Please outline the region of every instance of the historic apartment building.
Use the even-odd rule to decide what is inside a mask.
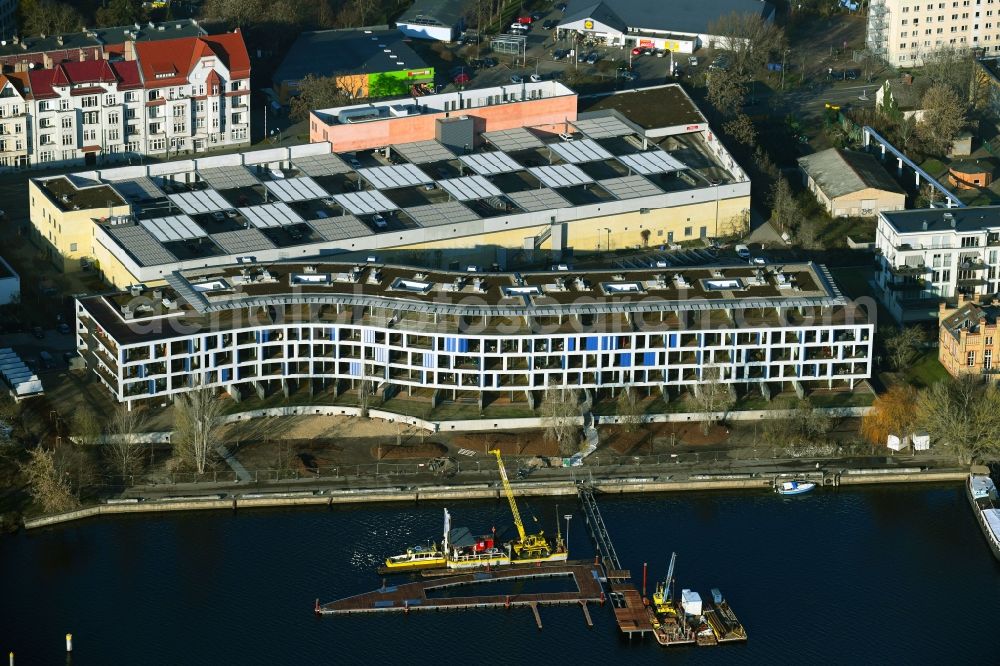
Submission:
[[[873,0],[869,8],[866,41],[869,50],[892,66],[905,68],[921,66],[925,55],[941,48],[958,48],[983,49],[988,57],[1000,53],[1000,0],[950,0],[942,1],[892,0]]]
[[[938,316],[940,302],[954,303],[959,296],[997,294],[1000,288],[1000,206],[984,206],[967,208],[933,209],[881,212],[878,217],[876,232],[879,267],[875,277],[883,303],[895,318],[901,322],[933,319]]]
[[[59,62],[49,67],[33,67],[24,72],[5,74],[0,89],[0,148],[0,168],[119,162],[145,155],[169,156],[249,144],[249,58],[240,32],[217,35],[125,43],[121,57]]]
[[[613,109],[576,114],[574,94],[559,83],[548,82],[490,88],[499,96],[527,95],[527,102],[513,100],[496,108],[513,117],[529,115],[542,122],[540,127],[521,124],[478,132],[473,116],[440,119],[447,130],[435,139],[435,117],[421,140],[377,144],[383,147],[338,154],[325,142],[146,165],[96,169],[65,176],[39,177],[29,181],[30,215],[35,241],[62,271],[91,266],[108,282],[122,289],[131,284],[163,285],[175,271],[227,265],[249,256],[260,263],[340,254],[363,259],[373,252],[441,268],[517,265],[537,251],[558,261],[568,252],[604,252],[624,247],[653,247],[738,233],[749,209],[750,181],[704,122],[681,124],[675,133],[651,140],[641,128]],[[545,115],[544,108],[517,109],[519,104],[537,105],[535,91],[557,90],[561,101]],[[363,128],[369,141],[376,142],[379,122],[347,123],[346,129]]]
[[[664,392],[709,381],[749,387],[767,395],[792,386],[848,389],[870,375],[873,328],[866,312],[838,292],[826,268],[811,263],[762,267],[741,265],[624,271],[553,271],[516,273],[440,271],[372,263],[246,262],[238,264],[173,272],[161,288],[133,285],[126,291],[77,300],[77,348],[98,380],[121,402],[163,398],[200,387],[222,388],[236,398],[302,390],[347,390],[363,382],[386,398],[401,390],[411,395],[483,402],[496,393],[534,406],[549,384],[584,389],[635,387]]]
[[[956,306],[940,305],[939,316],[939,361],[952,376],[957,377],[967,374],[984,375],[997,374],[996,363],[1000,362],[1000,336],[997,323],[997,316],[1000,311],[1000,306],[992,296],[985,301],[978,295],[968,298],[960,294]]]

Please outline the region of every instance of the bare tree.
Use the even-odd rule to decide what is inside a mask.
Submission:
[[[115,410],[108,424],[108,436],[103,449],[105,455],[114,470],[124,478],[134,474],[139,467],[143,458],[143,445],[141,441],[141,434],[146,422],[145,413],[137,409],[130,410],[126,405],[119,405]]]
[[[757,138],[757,132],[755,127],[749,117],[743,113],[739,113],[732,119],[723,124],[723,131],[739,143],[748,146],[755,145]]]
[[[375,386],[373,381],[369,379],[363,379],[359,381],[358,390],[358,404],[360,411],[361,418],[368,418],[370,406],[375,393]]]
[[[75,441],[80,444],[89,446],[98,443],[103,431],[103,423],[91,407],[84,405],[75,411],[72,420],[72,427]]]
[[[920,326],[911,326],[900,329],[889,327],[883,333],[883,340],[893,369],[897,371],[903,370],[914,358],[917,354],[921,345],[926,341],[926,334]]]
[[[290,101],[290,116],[294,119],[299,120],[308,119],[310,110],[333,107],[350,103],[362,95],[361,81],[362,77],[357,75],[333,76],[317,76],[309,74],[302,78],[298,86],[298,94]]]
[[[556,440],[563,455],[571,455],[577,451],[577,436],[578,427],[576,420],[580,416],[579,409],[580,396],[578,390],[559,386],[554,381],[550,381],[544,393],[541,406],[542,422],[545,428],[545,438],[549,440]]]
[[[965,124],[966,119],[964,106],[955,90],[948,85],[939,83],[931,86],[924,95],[922,103],[925,113],[916,128],[917,134],[928,148],[940,154],[944,154],[951,148],[953,141]]]
[[[933,84],[942,84],[947,86],[955,92],[965,107],[971,107],[976,104],[980,82],[979,70],[973,50],[966,48],[957,48],[947,45],[923,55],[922,73]]]
[[[69,511],[79,506],[79,501],[74,495],[67,474],[63,474],[58,470],[53,452],[39,447],[29,450],[29,459],[19,467],[27,482],[30,494],[46,513]]]
[[[200,474],[204,473],[217,441],[218,419],[222,412],[223,402],[212,389],[200,388],[181,395],[178,399],[175,408],[175,417],[173,443],[178,457],[184,462],[189,464]]]
[[[706,80],[707,98],[714,108],[725,118],[731,118],[737,113],[743,100],[745,92],[743,82],[734,71],[717,69],[709,72]]]
[[[723,371],[718,367],[713,366],[703,368],[700,381],[694,388],[691,399],[696,411],[704,413],[705,417],[702,421],[703,434],[707,435],[711,428],[718,420],[716,413],[726,411],[733,406],[733,402],[729,387],[724,381]]]
[[[645,411],[642,402],[637,394],[637,390],[626,388],[621,391],[617,400],[617,410],[620,424],[626,432],[636,432],[642,423],[642,417]]]
[[[1000,453],[1000,393],[995,384],[983,381],[978,375],[964,375],[959,378],[935,383],[919,394],[916,405],[917,423],[935,439],[953,447],[960,463],[966,465],[973,462],[995,460]]]
[[[770,221],[777,226],[780,233],[790,232],[800,220],[800,211],[789,184],[786,178],[780,176],[772,186],[770,200],[772,211]]]
[[[708,25],[708,33],[719,36],[715,44],[719,48],[729,53],[731,67],[742,81],[748,81],[754,72],[764,66],[771,50],[779,51],[784,48],[784,31],[771,21],[766,21],[759,14],[734,12],[720,17]]]

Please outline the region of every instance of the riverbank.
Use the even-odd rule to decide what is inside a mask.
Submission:
[[[223,493],[217,492],[200,495],[177,495],[158,498],[134,498],[114,500],[68,512],[23,520],[25,529],[35,529],[99,516],[162,512],[252,508],[406,502],[502,499],[502,489],[494,484],[471,484],[342,489],[319,489],[291,491]],[[597,492],[619,494],[719,490],[765,490],[773,488],[778,481],[795,477],[812,480],[826,487],[837,487],[844,485],[944,482],[962,482],[969,473],[967,469],[878,468],[872,469],[812,470],[799,472],[779,471],[772,473],[724,474],[694,473],[675,478],[671,476],[643,476],[587,479]],[[514,483],[515,494],[520,497],[576,496],[577,480]]]

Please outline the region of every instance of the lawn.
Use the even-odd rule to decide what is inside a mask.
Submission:
[[[830,272],[834,279],[837,285],[846,296],[853,298],[858,298],[866,296],[873,296],[872,290],[869,284],[869,280],[871,276],[871,270],[866,267],[844,267],[840,268],[831,268]]]
[[[913,362],[905,372],[905,376],[908,382],[917,386],[928,386],[948,378],[949,376],[947,372],[938,360],[938,352],[936,348],[927,350]]]

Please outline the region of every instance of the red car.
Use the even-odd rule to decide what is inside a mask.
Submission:
[[[468,73],[463,72],[459,72],[453,79],[453,83],[459,85],[468,83],[471,79]]]
[[[522,24],[527,25],[531,25],[534,20],[531,16],[521,16],[516,19],[516,22]]]
[[[637,56],[645,54],[646,52],[650,50],[649,47],[643,47],[637,47],[633,48],[631,52],[633,56]]]

